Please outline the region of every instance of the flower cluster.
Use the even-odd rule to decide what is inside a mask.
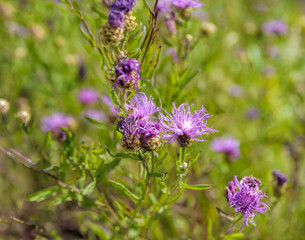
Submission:
[[[129,104],[125,104],[125,109],[127,112],[127,117],[121,117],[118,121],[117,130],[122,133],[123,137],[122,139],[123,147],[128,150],[132,150],[140,148],[149,151],[154,151],[161,146],[161,142],[160,135],[161,129],[159,120],[155,117],[153,115],[160,110],[153,102],[151,98],[149,98],[144,94],[138,93],[130,100]]]
[[[135,0],[115,0],[110,7],[108,18],[108,22],[102,26],[99,32],[102,42],[109,45],[118,45],[124,37],[124,29],[128,31],[132,31],[136,28],[137,24],[135,21],[135,18],[132,13],[132,10],[135,4]]]
[[[48,131],[52,132],[53,135],[58,141],[63,142],[66,138],[65,133],[59,128],[64,127],[69,127],[73,126],[74,122],[73,118],[69,116],[67,116],[61,113],[55,113],[55,114],[48,116],[43,117],[41,121],[41,130],[45,132],[49,132]]]
[[[191,145],[194,140],[199,141],[204,141],[204,139],[198,138],[203,135],[207,135],[212,132],[216,132],[214,129],[207,127],[207,123],[206,119],[212,116],[208,113],[206,113],[205,108],[202,107],[201,110],[191,113],[189,104],[186,103],[179,106],[178,109],[173,103],[173,109],[171,114],[167,113],[165,115],[161,114],[161,122],[162,128],[164,132],[163,139],[167,142],[176,142],[179,146],[184,147]]]
[[[109,12],[108,21],[109,25],[115,28],[121,27],[125,19],[127,13],[128,13],[131,11],[135,4],[135,0],[117,0],[112,4],[111,4]]]
[[[226,159],[230,162],[239,158],[240,154],[239,149],[240,142],[238,141],[232,137],[225,137],[221,138],[217,138],[212,141],[211,145],[211,149],[215,152],[224,153],[226,157]]]
[[[254,177],[250,176],[245,177],[239,182],[236,175],[233,180],[229,182],[229,185],[226,189],[226,196],[228,200],[228,204],[232,207],[235,207],[235,212],[239,212],[243,214],[244,220],[240,230],[244,227],[245,223],[248,227],[249,222],[254,224],[253,219],[255,216],[256,212],[264,213],[269,209],[268,205],[259,201],[266,196],[259,188],[261,184],[260,180]]]
[[[167,143],[176,142],[181,147],[186,147],[191,145],[194,140],[199,141],[205,141],[199,137],[216,131],[207,127],[206,119],[210,117],[203,107],[198,111],[191,113],[190,106],[186,103],[176,108],[175,103],[173,106],[172,115],[165,112],[165,116],[161,111],[161,107],[157,107],[153,102],[151,98],[148,98],[144,93],[138,93],[130,100],[129,104],[125,104],[124,108],[127,113],[127,117],[120,117],[118,124],[117,130],[123,134],[123,146],[127,149],[133,150],[139,148],[140,148],[150,151],[156,150],[160,145],[162,140]],[[159,117],[154,115],[159,112]]]
[[[127,89],[131,88],[138,89],[138,81],[140,77],[140,71],[139,62],[135,59],[124,59],[119,61],[119,62],[115,68],[115,82],[113,86],[115,88],[118,86],[122,88]]]

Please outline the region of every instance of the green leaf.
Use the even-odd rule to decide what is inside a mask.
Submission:
[[[116,188],[120,189],[122,191],[130,198],[136,203],[140,201],[140,197],[132,193],[127,187],[120,183],[113,180],[109,180],[109,184],[110,183]]]
[[[107,129],[107,125],[104,123],[88,117],[86,116],[85,115],[86,120],[87,120],[91,123],[101,128],[106,129]]]
[[[54,187],[47,188],[33,194],[27,197],[27,200],[31,202],[40,202],[54,195],[54,194],[59,192],[60,188],[59,186],[52,186]]]
[[[46,134],[44,141],[44,145],[47,150],[49,148],[51,144],[52,135],[51,137],[51,133],[49,130]]]
[[[244,239],[244,234],[239,232],[238,233],[234,233],[226,235],[224,235],[223,239],[226,240],[239,240]]]
[[[209,184],[205,184],[191,185],[185,184],[184,183],[183,188],[187,189],[196,190],[203,190],[208,189],[212,187],[213,186]]]
[[[92,182],[86,186],[86,187],[83,191],[83,193],[84,195],[88,195],[92,193],[93,192],[96,185],[96,181],[94,181]]]
[[[196,158],[193,158],[190,162],[190,167],[192,167],[197,161],[201,153],[200,151],[195,157]]]
[[[120,163],[121,159],[117,158],[115,159],[109,163],[106,163],[106,164],[103,162],[101,163],[96,172],[96,181],[99,182],[103,180],[107,173],[114,169],[119,163]]]

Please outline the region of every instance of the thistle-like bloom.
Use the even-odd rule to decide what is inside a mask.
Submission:
[[[79,91],[78,96],[79,101],[83,104],[88,104],[93,103],[97,101],[99,97],[99,93],[93,89],[88,88],[84,88]]]
[[[228,156],[228,160],[236,160],[240,155],[239,148],[240,142],[235,139],[232,137],[224,137],[222,138],[217,138],[212,141],[211,145],[211,149],[215,152],[223,153],[227,155],[225,156]]]
[[[229,182],[229,187],[226,187],[226,191],[228,203],[231,207],[235,207],[235,212],[241,212],[244,216],[244,220],[240,230],[241,231],[245,224],[248,226],[249,222],[254,224],[253,219],[255,216],[256,212],[264,213],[269,209],[268,205],[259,201],[266,196],[259,188],[261,184],[260,180],[256,178],[251,176],[249,177],[245,177],[239,182],[236,175],[233,180]]]
[[[110,7],[108,19],[108,22],[111,27],[116,28],[121,27],[125,19],[127,13],[131,11],[135,4],[135,0],[116,0]]]
[[[130,99],[129,104],[125,104],[124,108],[129,112],[128,116],[131,117],[138,119],[140,119],[148,117],[157,112],[161,109],[155,105],[151,97],[149,98],[143,93],[137,93]]]
[[[149,98],[143,93],[138,93],[130,100],[129,104],[125,104],[125,109],[127,112],[127,117],[120,117],[118,121],[117,130],[122,133],[123,137],[122,142],[125,149],[129,150],[133,150],[138,148],[143,149],[149,151],[153,151],[160,147],[161,141],[159,135],[161,131],[161,126],[159,120],[152,115],[160,109],[153,103],[151,98]]]
[[[138,89],[138,81],[140,77],[140,71],[139,62],[135,59],[124,59],[119,62],[119,63],[115,68],[115,78],[116,76],[115,82],[113,86],[115,88],[118,86],[125,89],[131,88]]]
[[[71,121],[73,119],[70,117],[60,113],[56,113],[54,114],[49,116],[43,117],[41,123],[42,121],[41,127],[42,131],[46,132],[50,131],[54,131],[59,130],[60,127],[67,127]]]
[[[273,34],[282,35],[287,33],[288,29],[287,30],[287,25],[281,20],[271,20],[262,25],[262,31],[266,34]]]
[[[170,5],[176,8],[183,10],[187,9],[196,8],[203,6],[204,4],[199,2],[198,0],[170,0]]]
[[[190,107],[187,103],[180,105],[177,109],[174,103],[173,104],[172,114],[167,113],[167,116],[160,114],[161,124],[164,132],[163,139],[167,142],[171,142],[175,141],[179,146],[184,147],[191,145],[194,140],[199,141],[204,141],[204,139],[198,138],[203,135],[207,135],[212,132],[217,132],[213,129],[206,127],[207,122],[206,119],[212,116],[208,113],[206,113],[205,108],[202,107],[200,111],[196,111],[193,113],[190,112]]]

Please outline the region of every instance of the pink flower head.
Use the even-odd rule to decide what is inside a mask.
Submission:
[[[83,104],[88,104],[93,103],[97,101],[99,97],[99,93],[96,91],[92,89],[88,88],[84,88],[79,91],[78,96],[79,101]]]
[[[186,103],[182,104],[177,108],[173,102],[172,114],[166,113],[166,115],[160,114],[160,119],[162,127],[164,132],[163,139],[168,142],[175,142],[181,146],[181,147],[185,147],[190,145],[194,140],[199,141],[205,141],[199,137],[203,135],[207,135],[213,132],[217,131],[206,126],[207,122],[206,119],[212,116],[205,112],[205,108],[203,107],[198,111],[191,113],[190,110],[190,106]]]
[[[266,196],[259,188],[261,184],[260,180],[256,178],[251,176],[249,177],[245,177],[239,182],[236,175],[233,180],[229,182],[229,187],[226,187],[226,191],[228,200],[228,204],[232,207],[235,207],[235,212],[241,212],[244,216],[244,221],[241,227],[240,232],[246,223],[247,227],[249,223],[254,223],[253,220],[257,212],[264,213],[269,209],[268,205],[259,201]]]

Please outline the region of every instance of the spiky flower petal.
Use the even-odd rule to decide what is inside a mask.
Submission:
[[[166,113],[166,115],[160,114],[161,124],[164,132],[163,139],[167,142],[175,142],[181,146],[181,147],[185,147],[190,145],[194,140],[199,141],[204,141],[204,139],[200,138],[203,135],[207,135],[211,133],[216,131],[215,130],[207,127],[207,123],[206,119],[212,116],[204,110],[206,109],[203,107],[198,111],[191,113],[189,103],[184,103],[177,108],[175,104],[173,104],[172,114]]]
[[[235,175],[233,180],[229,182],[229,187],[226,187],[226,191],[228,203],[231,207],[235,207],[235,212],[239,212],[243,214],[244,220],[240,230],[241,231],[245,224],[248,226],[249,222],[254,224],[253,219],[257,212],[264,213],[269,209],[268,205],[259,201],[266,196],[259,188],[261,184],[260,180],[252,176],[248,177],[244,177],[240,182]]]

